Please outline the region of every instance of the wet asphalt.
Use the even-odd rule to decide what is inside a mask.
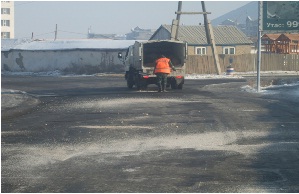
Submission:
[[[269,95],[244,91],[243,86],[247,85],[250,78],[232,79],[186,80],[183,90],[169,90],[165,93],[157,93],[156,85],[149,86],[147,90],[141,91],[127,89],[123,76],[111,75],[112,76],[67,77],[2,76],[2,88],[24,91],[27,93],[15,94],[15,98],[23,99],[22,103],[13,107],[1,106],[1,192],[8,193],[12,192],[67,193],[73,192],[90,193],[132,192],[137,193],[170,192],[299,192],[299,101],[289,95]],[[2,99],[10,99],[9,94],[2,93]]]

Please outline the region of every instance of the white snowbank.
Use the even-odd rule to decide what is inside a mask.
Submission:
[[[268,95],[278,99],[286,99],[295,103],[294,106],[299,103],[299,81],[295,81],[295,82],[288,84],[276,85],[272,85],[265,87],[261,87],[260,93],[259,91],[258,93],[257,89],[248,85],[242,87],[241,90],[251,93],[257,93],[263,95]]]
[[[212,74],[187,74],[185,77],[185,79],[189,80],[192,79],[239,79],[244,77],[240,75],[228,75],[224,74],[220,75]]]
[[[28,100],[29,96],[26,92],[17,90],[5,89],[1,88],[1,110],[3,110],[7,108],[11,108],[15,107],[20,106],[27,100]]]
[[[257,72],[251,71],[249,72],[234,72],[233,75],[226,75],[226,73],[222,73],[221,75],[211,74],[187,74],[185,77],[185,79],[235,79],[233,78],[238,79],[243,78],[247,76],[257,76]],[[298,75],[299,77],[299,72],[297,71],[261,71],[260,74],[262,76],[269,76],[274,75],[272,76],[279,75],[281,76],[286,75]]]
[[[3,75],[7,75],[24,76],[49,76],[58,77],[63,75],[61,71],[57,70],[55,71],[39,72],[19,72],[3,71],[0,73]]]

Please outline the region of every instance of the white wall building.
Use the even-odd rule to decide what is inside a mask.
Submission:
[[[13,39],[14,37],[14,2],[12,1],[1,1],[1,38],[4,39]]]
[[[118,53],[121,52],[124,56],[129,46],[134,44],[135,40],[68,40],[46,41],[24,41],[18,42],[16,39],[2,40],[1,49],[1,71],[20,72],[45,72],[58,70],[65,73],[86,74],[113,72],[124,72],[124,66],[122,61],[118,57]]]

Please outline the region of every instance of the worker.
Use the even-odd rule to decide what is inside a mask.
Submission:
[[[166,92],[167,77],[171,70],[176,71],[176,70],[171,62],[171,60],[167,58],[163,55],[161,55],[155,62],[156,64],[154,69],[154,73],[157,77],[157,82],[158,88],[159,86],[158,92]]]

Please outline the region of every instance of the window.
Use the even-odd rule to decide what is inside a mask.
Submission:
[[[10,38],[10,32],[1,32],[1,38],[5,39],[6,38]]]
[[[1,26],[10,26],[10,20],[1,20]]]
[[[196,47],[195,50],[195,54],[200,55],[206,55],[206,47]]]
[[[224,47],[223,50],[223,54],[235,54],[235,47]]]
[[[10,12],[10,8],[1,8],[1,14],[8,14],[9,16]]]

